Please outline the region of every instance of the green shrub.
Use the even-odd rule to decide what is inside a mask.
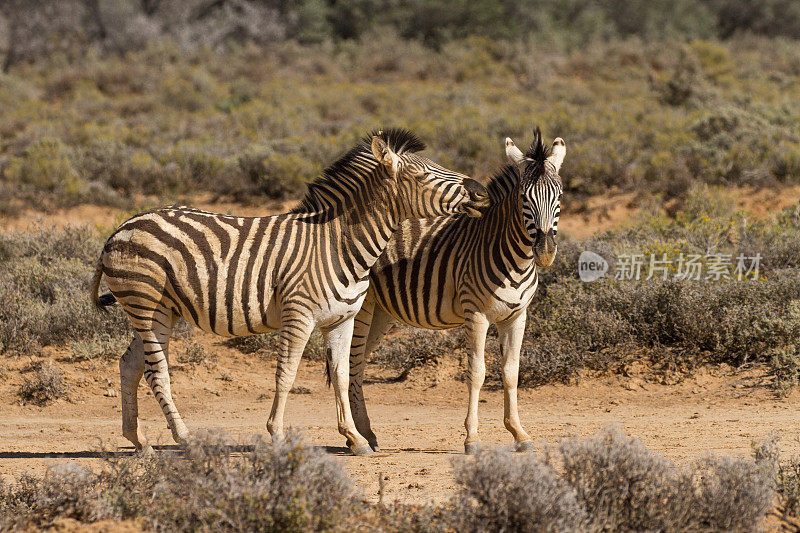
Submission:
[[[776,375],[775,386],[783,392],[795,381],[794,350],[800,343],[800,281],[797,255],[800,238],[800,219],[795,206],[764,221],[750,222],[730,198],[717,188],[695,187],[689,190],[673,219],[648,214],[626,228],[581,242],[561,241],[555,263],[548,269],[542,270],[540,288],[528,312],[528,322],[520,365],[520,382],[527,387],[554,381],[569,381],[578,376],[581,369],[622,372],[632,360],[647,359],[653,372],[689,371],[701,364],[725,363],[736,366],[752,363],[767,364]],[[666,279],[613,280],[620,254],[645,254],[642,278],[646,277],[650,255],[659,258],[666,253],[674,262],[680,254],[700,256],[706,269],[706,253],[731,254],[730,279],[696,281],[677,279],[674,263]],[[609,261],[608,277],[588,284],[577,279],[577,259],[583,250],[594,250]],[[758,278],[751,274],[740,280],[734,271],[739,253],[751,257],[761,254]],[[498,361],[490,359],[490,377],[499,375]]]
[[[28,186],[34,190],[57,195],[61,204],[73,204],[79,202],[87,192],[87,185],[73,167],[69,157],[69,150],[60,140],[46,137],[42,137],[28,146],[21,157],[12,158],[5,173],[8,178],[24,187]]]
[[[0,190],[8,193],[0,206],[6,212],[87,202],[130,207],[142,193],[173,203],[177,196],[208,192],[252,203],[301,196],[304,185],[367,130],[387,124],[410,127],[429,143],[432,159],[481,178],[503,163],[501,139],[509,135],[525,143],[536,120],[550,136],[564,136],[570,148],[562,173],[569,198],[594,194],[613,187],[667,199],[682,198],[694,182],[762,186],[797,182],[798,99],[789,97],[800,75],[800,54],[789,42],[748,37],[725,42],[672,40],[652,42],[636,38],[584,41],[580,37],[564,36],[546,17],[524,26],[542,32],[526,37],[474,35],[444,39],[435,50],[407,38],[407,32],[375,24],[353,40],[302,45],[292,41],[222,47],[216,52],[168,42],[154,42],[121,58],[93,53],[67,64],[54,58],[41,60],[29,68],[14,69],[0,84],[0,137]],[[577,9],[587,34],[613,36],[615,24],[591,10]],[[522,8],[509,27],[530,14]]]

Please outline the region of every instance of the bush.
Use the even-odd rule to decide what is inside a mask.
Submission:
[[[72,361],[92,360],[98,358],[120,358],[125,352],[130,343],[130,339],[120,336],[112,336],[107,334],[103,334],[87,339],[79,340],[69,343]]]
[[[474,457],[454,460],[457,491],[450,501],[436,506],[371,505],[357,498],[351,483],[335,459],[316,448],[304,446],[296,432],[273,446],[256,437],[251,446],[240,446],[221,434],[206,434],[192,439],[177,453],[159,453],[146,457],[108,455],[105,466],[96,473],[73,463],[53,466],[43,477],[25,475],[14,485],[0,484],[0,529],[43,527],[62,517],[89,524],[103,519],[132,520],[155,529],[171,530],[272,531],[340,530],[423,531],[593,531],[614,530],[703,531],[759,529],[775,495],[777,449],[771,441],[755,449],[756,460],[708,456],[679,468],[616,429],[604,429],[593,437],[564,439],[557,450],[549,450],[545,457],[483,449]],[[788,480],[780,490],[789,491],[797,483]]]
[[[758,460],[708,456],[688,464],[681,468],[614,428],[605,428],[592,438],[564,438],[553,456],[550,451],[542,462],[533,455],[521,455],[481,449],[474,461],[458,460],[455,465],[459,492],[453,502],[453,513],[459,527],[471,531],[480,529],[526,531],[685,531],[752,530],[760,528],[774,497],[774,460],[770,457],[758,456]]]
[[[42,137],[28,146],[21,157],[12,159],[6,171],[7,178],[23,187],[29,187],[33,190],[52,194],[66,204],[75,204],[87,193],[87,186],[70,163],[68,149],[60,140],[46,137]]]
[[[578,501],[574,490],[564,480],[551,465],[542,462],[534,454],[516,456],[507,452],[486,449],[479,451],[474,460],[462,459],[454,462],[454,472],[458,490],[453,502],[458,520],[458,531],[574,531],[585,529],[589,522],[586,511]]]
[[[800,379],[800,355],[796,346],[780,349],[776,349],[771,352],[769,363],[775,378],[773,385],[779,395],[784,396],[788,394],[793,388],[797,386]]]
[[[34,367],[34,375],[32,379],[25,378],[23,383],[17,393],[24,403],[29,403],[40,406],[44,406],[54,402],[59,399],[67,397],[69,387],[61,370],[50,361],[46,361]]]
[[[800,460],[794,457],[784,463],[779,465],[777,477],[777,490],[780,502],[777,507],[778,515],[782,520],[792,526],[796,527],[800,526]]]
[[[203,363],[213,363],[217,359],[216,354],[210,354],[205,350],[204,346],[195,340],[190,340],[186,345],[183,351],[178,354],[177,359],[178,363],[192,365],[197,365]]]
[[[0,150],[0,209],[7,212],[88,202],[129,207],[144,193],[168,202],[203,192],[256,204],[301,196],[305,184],[369,129],[393,123],[411,128],[431,145],[429,156],[445,165],[480,178],[503,162],[500,139],[510,135],[521,142],[530,137],[532,115],[551,137],[562,135],[570,146],[562,173],[568,198],[595,194],[612,187],[670,199],[682,197],[693,182],[765,186],[798,183],[797,100],[778,97],[792,88],[800,71],[800,55],[790,41],[744,37],[725,42],[680,39],[650,42],[635,37],[607,40],[564,35],[539,7],[512,9],[515,15],[487,17],[491,21],[503,20],[503,41],[486,35],[421,36],[442,42],[434,50],[398,28],[370,27],[352,40],[301,45],[293,41],[221,46],[214,51],[184,45],[188,34],[163,30],[180,42],[154,41],[119,58],[95,52],[66,61],[52,56],[4,75],[0,84],[0,136],[5,140]],[[578,7],[587,34],[613,36],[616,23]],[[652,22],[660,16],[639,5],[636,16]],[[511,28],[519,23],[526,30],[515,39]],[[683,14],[686,2],[676,0],[674,8]],[[531,97],[531,86],[537,95],[559,95],[553,99]],[[521,24],[531,11],[542,17]],[[184,19],[176,14],[165,27]],[[453,4],[451,15],[464,8]],[[118,16],[123,27],[130,17]]]
[[[357,503],[350,480],[335,460],[315,448],[304,446],[297,433],[289,433],[281,443],[271,445],[258,438],[250,446],[239,446],[224,435],[210,434],[194,438],[182,448],[182,453],[159,453],[146,458],[106,456],[106,467],[95,473],[73,463],[53,467],[42,477],[24,475],[16,486],[0,486],[0,528],[44,527],[56,518],[70,518],[87,523],[109,518],[119,520],[136,519],[155,529],[221,531],[297,531],[334,529]]]
[[[582,242],[562,241],[553,267],[542,271],[539,291],[528,311],[528,321],[520,365],[520,383],[528,387],[552,381],[568,382],[578,376],[581,369],[623,372],[632,360],[647,359],[653,372],[688,372],[700,365],[724,363],[737,367],[749,363],[768,364],[776,375],[775,385],[782,393],[797,379],[796,346],[800,345],[800,279],[795,249],[800,241],[800,224],[793,207],[769,220],[749,222],[730,199],[715,188],[697,187],[690,189],[673,218],[646,215],[626,228]],[[708,269],[708,254],[729,254],[731,278],[692,280],[677,278],[676,258],[698,255],[704,269]],[[577,279],[577,259],[583,250],[596,251],[610,262],[607,277],[588,284]],[[643,254],[642,280],[613,279],[622,255]],[[739,253],[749,258],[761,254],[758,276],[748,275],[739,280],[734,271]],[[650,257],[660,258],[665,254],[674,261],[664,280],[660,273],[646,281]],[[491,375],[500,374],[493,362]]]
[[[280,346],[280,335],[277,331],[268,333],[241,337],[236,337],[225,341],[226,345],[237,349],[244,354],[259,353],[271,357],[278,353]],[[308,361],[325,361],[325,351],[324,340],[321,332],[316,328],[312,333],[305,348],[303,355]]]
[[[385,367],[390,368],[399,372],[398,380],[405,380],[413,369],[428,365],[436,365],[443,357],[453,354],[454,350],[463,346],[463,334],[460,330],[456,332],[446,331],[432,331],[409,328],[404,328],[404,334],[398,336],[390,341],[385,339],[374,353],[372,360]]]
[[[102,243],[97,235],[85,228],[68,228],[64,230],[41,230],[0,236],[0,352],[32,353],[43,345],[61,345],[78,342],[77,350],[85,356],[103,351],[115,350],[129,342],[132,334],[127,317],[121,309],[115,308],[106,313],[99,313],[90,302],[88,297],[91,280]]]

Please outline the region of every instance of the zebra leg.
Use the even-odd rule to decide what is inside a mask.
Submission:
[[[479,446],[478,429],[478,413],[479,393],[485,379],[485,364],[484,351],[487,332],[490,324],[486,317],[482,314],[476,312],[468,315],[465,323],[469,353],[468,383],[469,391],[469,397],[468,412],[465,421],[467,436],[465,442],[465,453],[472,454],[476,452]]]
[[[171,392],[171,386],[168,365],[168,351],[169,341],[175,319],[170,313],[162,310],[165,320],[164,324],[154,319],[149,330],[138,330],[142,338],[144,347],[144,376],[161,408],[166,418],[174,440],[178,443],[183,443],[188,439],[189,433],[174,403]]]
[[[137,450],[147,453],[153,451],[139,426],[138,419],[138,386],[143,375],[144,365],[144,350],[142,338],[139,334],[135,332],[134,337],[126,351],[121,358],[119,362],[121,389],[122,413],[122,428],[123,436],[131,442]]]
[[[390,316],[368,295],[360,311],[356,316],[353,336],[350,353],[350,385],[348,391],[349,403],[358,432],[367,439],[373,451],[379,451],[376,437],[371,427],[363,392],[363,380],[366,363],[366,359],[390,328],[393,322]],[[348,442],[348,447],[352,443]]]
[[[352,452],[356,455],[369,455],[373,453],[370,443],[359,433],[355,425],[348,400],[349,370],[349,351],[352,339],[355,319],[351,317],[333,327],[323,329],[323,333],[335,396],[337,411],[338,432],[346,437]]]
[[[502,374],[504,393],[504,425],[512,434],[515,440],[516,451],[531,451],[535,449],[531,438],[524,430],[519,418],[517,399],[517,393],[520,353],[526,322],[526,311],[524,310],[517,315],[497,324],[502,363]]]
[[[294,382],[302,355],[314,326],[313,319],[303,316],[293,315],[289,318],[283,318],[280,332],[281,340],[281,346],[277,362],[276,379],[276,390],[270,415],[267,422],[267,428],[274,442],[283,439],[284,433],[284,414],[289,392]]]

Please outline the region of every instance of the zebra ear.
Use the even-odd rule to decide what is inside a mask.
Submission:
[[[518,167],[520,171],[524,170],[525,159],[524,155],[511,138],[506,138],[505,143],[505,149],[507,157],[510,163],[514,164]]]
[[[397,177],[399,166],[399,157],[388,145],[383,139],[376,135],[372,139],[371,148],[373,155],[386,169],[392,178],[397,179]]]
[[[563,162],[566,153],[566,149],[564,140],[561,137],[554,139],[552,151],[551,155],[546,160],[552,163],[555,169],[556,173],[558,173]]]

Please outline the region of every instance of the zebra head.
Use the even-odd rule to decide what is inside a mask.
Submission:
[[[522,196],[523,221],[533,242],[534,261],[538,267],[548,267],[553,263],[557,250],[556,236],[560,210],[560,204],[563,192],[559,171],[566,153],[565,141],[557,137],[550,148],[544,146],[539,128],[534,132],[534,139],[527,152],[523,153],[510,138],[506,138],[506,152],[508,159],[521,170],[520,189]]]
[[[396,189],[406,216],[410,218],[427,218],[458,213],[464,213],[471,217],[479,217],[483,208],[488,207],[490,202],[487,190],[478,182],[466,176],[443,167],[409,149],[394,151],[390,145],[398,143],[397,139],[388,139],[382,131],[372,137],[372,154],[384,167],[388,176],[396,185]],[[394,134],[398,130],[389,130],[388,134]]]

